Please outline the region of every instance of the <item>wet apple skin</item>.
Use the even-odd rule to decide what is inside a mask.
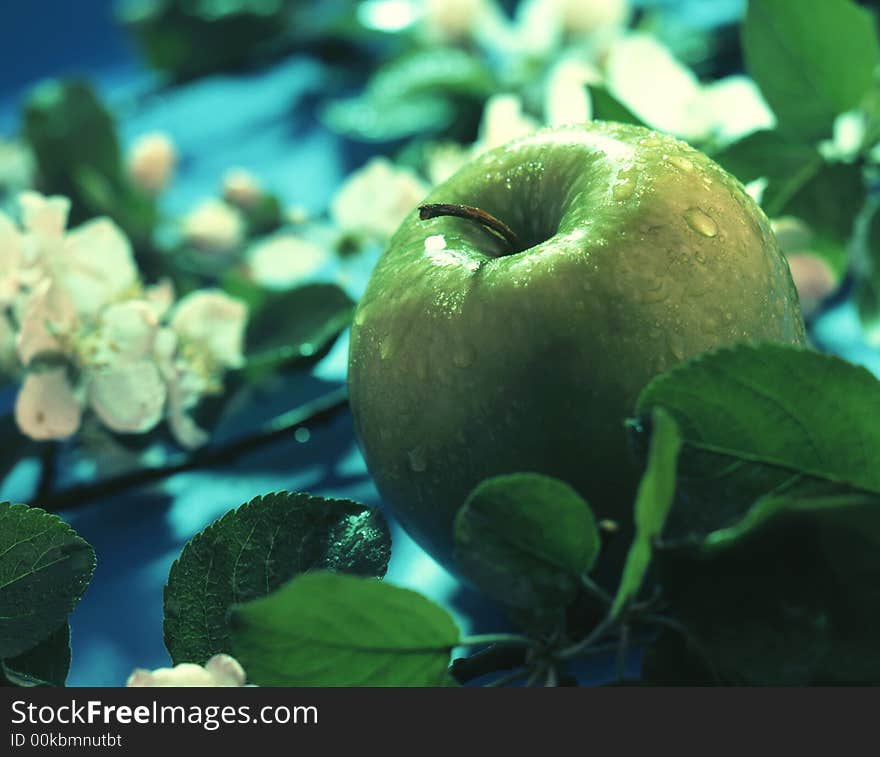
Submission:
[[[357,438],[384,504],[414,539],[441,563],[452,569],[452,521],[468,493],[485,477],[529,470],[559,477],[581,491],[599,517],[617,520],[625,533],[632,523],[632,499],[640,472],[627,444],[624,420],[631,415],[640,389],[654,376],[681,361],[715,347],[746,341],[804,345],[804,325],[790,272],[764,214],[733,177],[686,143],[638,127],[595,122],[544,131],[484,154],[432,192],[424,202],[462,203],[479,207],[507,222],[523,241],[524,251],[495,257],[505,246],[472,221],[449,217],[420,221],[416,210],[403,223],[376,266],[352,324],[348,382]]]

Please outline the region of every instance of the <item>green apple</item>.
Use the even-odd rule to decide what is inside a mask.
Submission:
[[[356,432],[369,469],[386,506],[429,553],[451,568],[453,517],[473,487],[488,476],[519,471],[540,472],[566,480],[584,495],[598,516],[629,526],[638,471],[628,447],[624,425],[641,388],[655,375],[703,351],[741,341],[770,341],[798,345],[805,343],[803,321],[791,275],[764,214],[736,179],[686,143],[636,126],[595,122],[539,132],[482,155],[430,193],[422,216],[415,209],[404,221],[377,264],[353,319],[348,382]]]

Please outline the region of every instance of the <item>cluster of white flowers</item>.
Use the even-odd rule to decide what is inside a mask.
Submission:
[[[242,666],[231,656],[224,654],[213,655],[203,666],[190,663],[183,663],[170,668],[160,668],[154,671],[135,669],[126,682],[126,687],[245,687],[246,676]]]
[[[205,442],[206,436],[189,415],[202,396],[220,391],[225,370],[241,366],[247,310],[244,304],[219,291],[203,290],[189,293],[175,303],[171,283],[143,286],[129,241],[113,222],[103,217],[66,231],[69,200],[28,192],[21,195],[22,228],[0,213],[0,365],[8,372],[24,372],[15,407],[16,422],[24,434],[39,440],[64,439],[77,432],[87,408],[110,430],[125,433],[149,432],[165,417],[178,443],[193,448]]]

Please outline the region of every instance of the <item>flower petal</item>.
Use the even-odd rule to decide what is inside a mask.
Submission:
[[[187,295],[179,301],[172,316],[170,325],[182,340],[206,351],[209,356],[220,365],[228,368],[239,367],[244,363],[243,351],[244,333],[247,320],[247,306],[241,301],[230,296],[219,290],[198,290]]]
[[[28,374],[25,379],[16,399],[15,408],[15,418],[18,426],[23,433],[35,440],[55,440],[68,438],[76,432],[80,425],[82,414],[82,408],[68,380],[66,369],[59,368]]]
[[[158,317],[152,305],[144,300],[129,300],[110,305],[101,312],[95,354],[90,357],[94,362],[109,365],[116,365],[145,359],[152,354],[159,325]]]
[[[72,332],[76,324],[76,314],[72,302],[65,292],[46,279],[40,283],[25,302],[20,320],[21,325],[17,343],[19,357],[23,365],[28,365],[33,358],[40,353],[63,351],[64,347],[60,339]]]
[[[191,663],[182,663],[170,668],[160,668],[154,671],[136,669],[131,675],[126,683],[126,687],[239,687],[245,685],[245,674],[240,664],[231,655],[219,654],[212,657],[202,666]]]
[[[68,198],[61,196],[45,196],[35,191],[27,191],[19,194],[19,203],[22,209],[23,225],[27,231],[49,237],[58,237],[62,236],[66,227],[71,203]]]
[[[167,392],[155,361],[143,360],[99,369],[90,373],[89,380],[89,401],[92,408],[103,424],[114,431],[122,433],[144,433],[155,427],[163,416]]]
[[[238,209],[220,200],[210,199],[201,203],[184,218],[182,230],[185,239],[196,248],[207,252],[226,253],[235,249],[243,242],[245,233],[245,222]]]
[[[247,252],[247,263],[252,280],[264,287],[274,289],[286,289],[304,281],[326,266],[330,261],[329,252],[323,247],[305,238],[285,233],[254,244]]]
[[[138,279],[138,272],[130,242],[116,224],[106,218],[99,218],[82,225],[66,235],[64,254],[54,261],[54,273],[61,286],[69,293],[79,313],[94,314],[102,307],[112,301],[119,298],[135,285]]]

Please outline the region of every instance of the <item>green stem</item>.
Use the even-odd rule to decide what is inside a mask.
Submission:
[[[310,426],[329,421],[348,407],[348,396],[345,386],[279,416],[264,424],[256,431],[222,445],[204,447],[190,454],[179,455],[162,465],[141,468],[91,483],[78,485],[44,496],[34,503],[51,512],[75,509],[90,505],[95,501],[132,488],[156,482],[176,474],[193,470],[226,466],[246,454],[293,434],[299,427]]]
[[[564,660],[570,660],[578,657],[590,650],[591,647],[604,636],[608,634],[618,622],[618,617],[609,615],[601,622],[596,627],[590,634],[581,641],[563,649],[557,654],[557,659]]]
[[[419,219],[424,220],[446,216],[457,217],[477,222],[487,231],[507,244],[509,248],[508,252],[494,256],[499,257],[523,250],[519,239],[514,231],[505,223],[486,211],[476,207],[460,204],[434,203],[419,206]]]

